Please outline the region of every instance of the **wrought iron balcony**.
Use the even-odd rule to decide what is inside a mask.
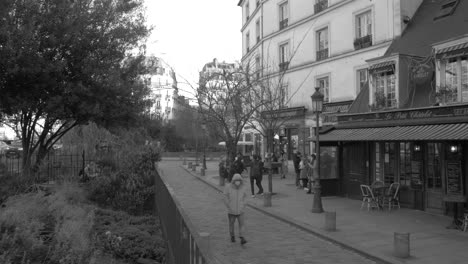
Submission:
[[[286,19],[288,18],[284,19],[281,21],[280,21],[279,25],[279,29],[281,30],[287,27],[288,25],[288,19]]]
[[[317,2],[314,6],[314,10],[315,14],[316,14],[328,8],[328,0],[324,0]]]
[[[329,50],[327,47],[326,49],[322,49],[316,52],[316,60],[318,61],[323,60],[328,58],[329,56],[328,52]]]
[[[289,63],[290,62],[283,62],[279,64],[279,67],[280,71],[284,71],[288,69]]]
[[[360,38],[356,38],[354,41],[354,46],[355,50],[356,50],[369,47],[370,46],[372,46],[372,34],[370,34]]]

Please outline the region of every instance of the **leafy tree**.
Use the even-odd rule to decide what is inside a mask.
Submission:
[[[23,163],[26,172],[35,171],[46,154],[59,139],[75,126],[92,121],[104,126],[129,126],[146,107],[146,97],[149,91],[141,77],[145,72],[143,61],[144,49],[141,44],[150,31],[145,24],[143,5],[143,0],[3,0],[0,4],[0,92],[0,111],[5,119],[5,123],[12,126],[22,140],[24,154]],[[32,165],[32,155],[35,154],[35,161]]]

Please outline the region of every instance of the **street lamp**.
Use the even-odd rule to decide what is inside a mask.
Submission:
[[[207,170],[206,163],[206,128],[207,130],[205,121],[203,121],[201,125],[203,132],[203,142],[204,140],[203,147],[203,169]]]
[[[315,173],[316,177],[314,187],[314,194],[312,212],[315,213],[321,213],[324,211],[323,209],[321,197],[320,174],[320,153],[319,130],[319,116],[322,111],[323,107],[324,95],[319,91],[321,87],[315,87],[315,91],[311,97],[312,101],[312,110],[316,115],[316,134],[315,132],[316,140],[315,148],[316,158],[315,162],[317,162],[315,168]]]

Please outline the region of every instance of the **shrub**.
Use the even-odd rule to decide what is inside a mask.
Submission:
[[[132,214],[141,214],[146,211],[151,211],[154,209],[150,201],[154,200],[154,188],[155,166],[155,162],[160,160],[160,156],[156,149],[152,147],[146,147],[139,153],[128,157],[128,166],[124,169],[109,173],[104,173],[89,183],[89,199],[104,207],[109,207],[118,210],[122,210]]]
[[[96,244],[105,251],[119,258],[129,260],[135,261],[140,258],[146,258],[155,260],[164,263],[165,253],[165,242],[162,238],[162,235],[158,220],[153,216],[132,216],[125,213],[102,209],[96,211],[95,225],[94,228],[96,235]]]

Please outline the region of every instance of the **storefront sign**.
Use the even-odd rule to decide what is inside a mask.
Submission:
[[[467,104],[462,106],[441,107],[428,109],[410,110],[399,111],[385,112],[378,112],[365,114],[345,115],[338,115],[338,122],[361,121],[374,121],[397,120],[410,120],[441,117],[447,117],[468,116],[468,108]]]
[[[414,80],[416,84],[423,84],[429,82],[427,81],[431,81],[434,70],[432,69],[434,68],[429,65],[425,64],[420,64],[413,69],[412,74],[413,80]]]
[[[266,111],[261,113],[263,119],[282,119],[298,117],[303,117],[305,113],[305,108],[301,107],[302,108],[283,109],[276,111]]]
[[[444,198],[445,201],[460,202],[464,202],[465,196],[464,198],[463,185],[463,180],[461,172],[461,162],[448,162],[446,168],[446,195]]]

